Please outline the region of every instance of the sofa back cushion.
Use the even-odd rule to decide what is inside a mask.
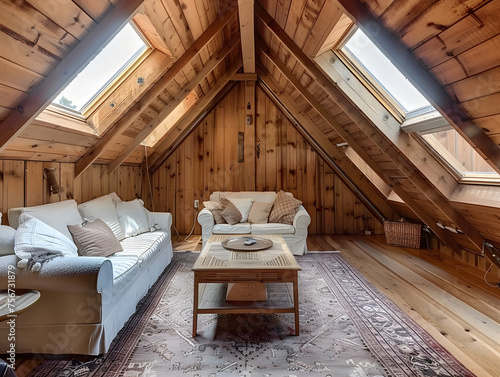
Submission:
[[[66,236],[69,240],[73,239],[67,227],[68,225],[81,224],[82,222],[82,218],[77,208],[77,204],[75,200],[67,200],[59,202],[44,205],[29,207],[11,208],[8,213],[10,227],[17,229],[19,225],[19,218],[22,213],[24,213],[38,219]]]
[[[273,191],[266,191],[260,192],[252,191],[230,192],[225,192],[215,191],[210,195],[210,200],[219,202],[221,197],[225,197],[229,199],[236,198],[250,198],[256,201],[270,202],[274,202],[277,194]]]
[[[136,236],[143,233],[151,231],[151,226],[148,214],[144,206],[144,202],[140,199],[135,199],[130,201],[122,201],[116,202],[116,211],[118,216],[119,222],[125,237],[129,237]]]
[[[119,221],[115,206],[110,195],[105,195],[78,205],[78,209],[83,219],[88,221],[92,221],[96,219],[100,219],[106,223],[112,230],[118,240],[124,239],[124,234]]]

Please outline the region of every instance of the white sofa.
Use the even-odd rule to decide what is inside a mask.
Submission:
[[[253,224],[248,222],[238,223],[234,225],[224,224],[216,224],[212,214],[206,207],[199,212],[197,219],[202,228],[202,247],[204,247],[206,242],[212,234],[251,234],[257,236],[261,234],[281,234],[294,255],[302,255],[307,253],[307,246],[306,241],[308,232],[307,229],[312,219],[301,204],[294,218],[292,225],[277,223]],[[260,192],[252,191],[244,191],[240,192],[215,192],[211,194],[210,201],[219,202],[222,197],[229,199],[234,198],[250,198],[256,201],[270,202],[274,202],[277,194],[271,191]],[[292,195],[290,192],[286,194]]]
[[[17,268],[19,258],[14,254],[0,256],[0,287],[7,287],[7,270],[15,268],[15,289],[19,292],[24,289],[34,289],[41,292],[41,297],[34,305],[16,318],[15,335],[16,353],[73,354],[97,355],[107,352],[112,341],[128,319],[135,312],[137,304],[148,291],[171,260],[173,254],[170,229],[172,222],[171,213],[149,213],[150,220],[157,225],[149,231],[120,241],[124,250],[106,257],[86,256],[66,256],[53,259],[43,264],[39,272],[34,272],[27,268]],[[12,228],[17,228],[20,213],[27,213],[62,231],[65,225],[72,225],[79,214],[76,202],[71,200],[41,206],[9,209],[9,221]],[[8,334],[9,328],[5,321],[0,326],[0,349],[9,350]]]

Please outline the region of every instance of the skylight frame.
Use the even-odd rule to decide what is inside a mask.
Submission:
[[[422,131],[415,134],[420,143],[440,161],[442,165],[446,167],[449,172],[456,178],[459,183],[468,184],[500,185],[500,174],[494,171],[488,172],[477,172],[466,169],[454,155],[443,145],[436,139],[426,138],[423,136],[438,132],[445,131],[445,129],[435,129],[437,130]],[[461,136],[452,126],[447,130],[454,130],[460,138]],[[472,146],[464,140],[465,143],[470,146],[471,150],[474,151]],[[480,159],[482,157],[476,152]]]
[[[428,106],[422,107],[412,110],[407,111],[398,101],[388,89],[381,84],[373,73],[366,68],[363,64],[346,46],[358,30],[362,32],[369,41],[370,37],[354,24],[342,39],[332,50],[337,56],[351,71],[387,110],[402,124],[407,120],[435,111],[435,109],[426,98]],[[382,55],[390,61],[390,58],[372,42]],[[393,64],[394,69],[400,72],[403,77],[405,75]],[[410,83],[411,84],[418,93],[420,91]]]
[[[109,96],[113,92],[118,88],[121,83],[127,79],[130,75],[147,57],[153,50],[151,44],[134,22],[130,21],[122,27],[117,33],[118,35],[127,25],[132,28],[144,44],[143,48],[139,50],[124,63],[119,70],[112,75],[108,80],[82,107],[80,111],[69,108],[56,102],[52,102],[49,106],[51,110],[59,113],[62,115],[74,118],[78,120],[86,120]],[[81,68],[80,72],[85,70],[90,62],[87,65]],[[54,101],[64,92],[64,88],[54,100]],[[107,47],[109,43],[101,48],[101,50]]]
[[[400,130],[406,133],[412,134],[436,159],[459,183],[467,184],[494,185],[500,185],[500,175],[495,172],[477,172],[466,170],[456,158],[448,151],[453,157],[447,158],[447,153],[439,153],[440,147],[436,145],[432,145],[421,136],[425,134],[447,130],[454,129],[448,122],[432,105],[426,108],[422,108],[407,112],[399,104],[373,76],[365,68],[362,64],[359,64],[357,59],[352,57],[343,47],[356,31],[358,27],[354,25],[340,42],[331,50],[335,55],[351,73],[374,97],[394,118],[400,125]],[[442,144],[441,149],[446,149]]]

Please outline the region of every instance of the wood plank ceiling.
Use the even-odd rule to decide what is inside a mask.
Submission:
[[[11,159],[74,162],[76,176],[95,162],[108,164],[110,173],[122,163],[141,164],[145,147],[152,158],[152,167],[157,168],[227,90],[236,77],[247,79],[246,90],[250,97],[255,91],[255,79],[324,157],[373,208],[380,218],[396,218],[398,213],[421,219],[442,241],[455,250],[466,248],[481,254],[484,238],[500,243],[500,236],[493,225],[499,215],[491,208],[492,226],[484,227],[472,208],[452,202],[451,197],[459,186],[457,179],[411,135],[392,130],[354,103],[334,77],[329,66],[331,51],[354,24],[364,28],[407,74],[411,80],[496,171],[500,171],[500,85],[500,1],[402,0],[289,0],[198,0],[61,0],[56,4],[42,0],[1,0],[0,29],[0,159]],[[112,36],[118,27],[130,19],[142,32],[153,49],[92,111],[86,119],[69,118],[45,107],[92,56],[99,45]],[[362,158],[369,170],[377,174],[404,202],[377,199],[381,194],[373,195],[374,187],[355,164],[356,158]],[[442,229],[437,222],[461,231],[456,233]],[[336,146],[345,141],[350,148]]]

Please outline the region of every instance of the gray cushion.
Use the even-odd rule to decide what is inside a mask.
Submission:
[[[237,224],[238,223],[242,220],[242,214],[234,204],[228,200],[222,197],[221,202],[224,205],[226,205],[224,210],[223,210],[221,214],[228,224],[233,225]]]
[[[105,257],[123,250],[121,245],[109,226],[103,221],[99,219],[95,219],[94,221],[88,222],[82,225],[72,225],[68,227],[78,248],[79,253],[84,256],[98,256]]]

